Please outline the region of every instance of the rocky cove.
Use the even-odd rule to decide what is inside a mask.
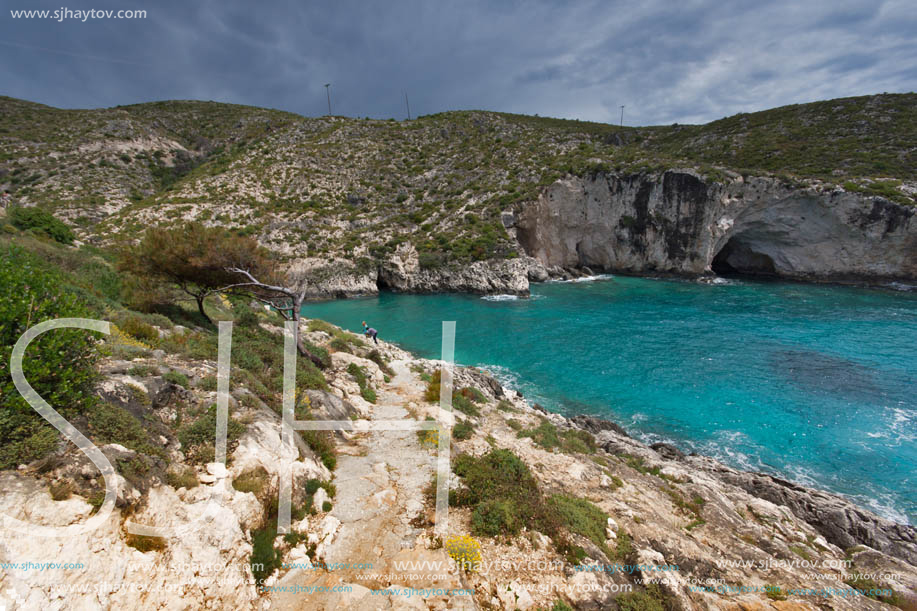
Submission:
[[[460,367],[454,373],[454,387],[474,398],[453,414],[465,432],[452,440],[452,455],[479,458],[509,450],[525,464],[541,494],[588,500],[601,513],[601,533],[570,526],[569,543],[583,551],[577,562],[570,562],[540,530],[523,528],[519,534],[477,538],[482,561],[501,570],[464,571],[457,567],[432,529],[432,499],[425,491],[433,475],[437,449],[416,432],[339,432],[334,442],[338,462],[333,472],[311,447],[300,443],[294,465],[294,505],[306,503],[313,509],[294,522],[294,536],[271,538],[278,563],[258,573],[268,591],[256,589],[252,553],[272,519],[279,478],[280,418],[242,383],[233,387],[230,416],[244,428],[231,446],[227,466],[194,460],[179,440],[166,433],[158,440],[168,461],[137,469],[138,453],[114,443],[101,449],[119,468],[117,509],[99,531],[67,539],[3,538],[0,554],[3,563],[50,560],[80,565],[81,569],[3,572],[0,589],[28,608],[121,607],[198,608],[202,607],[344,609],[546,608],[560,600],[581,609],[604,609],[636,599],[680,609],[887,609],[876,597],[825,594],[866,584],[895,590],[886,600],[911,609],[917,593],[917,530],[876,517],[838,496],[800,486],[769,475],[735,470],[705,456],[686,455],[668,444],[644,445],[611,421],[549,413],[479,369]],[[425,392],[442,363],[418,358],[389,343],[369,347],[361,338],[325,323],[303,321],[306,340],[329,351],[328,390],[306,390],[312,418],[320,419],[391,420],[436,418],[438,409]],[[99,395],[140,415],[146,422],[166,424],[213,401],[214,361],[161,351],[126,360],[107,358],[100,363]],[[46,459],[1,474],[0,508],[6,515],[43,525],[75,524],[94,512],[88,496],[98,475],[80,452],[63,446]],[[159,525],[180,524],[201,514],[214,488],[222,489],[224,501],[215,520],[189,536],[153,542],[132,540],[124,531],[124,519]],[[450,509],[448,535],[468,534],[474,515],[461,504]],[[404,596],[396,588],[433,588],[430,595]],[[436,594],[452,587],[473,590],[473,597]],[[448,486],[460,494],[469,480],[453,475]],[[653,567],[673,565],[679,569],[660,580]],[[437,568],[423,574],[403,568],[411,562]],[[262,321],[261,326],[280,339],[280,328]],[[532,558],[545,561],[540,568],[525,568]],[[182,335],[188,331],[173,327],[159,332]],[[643,569],[604,570],[619,564]],[[186,386],[175,382],[177,373],[189,380]]]
[[[331,265],[322,260],[302,260],[303,269],[322,270],[318,278],[311,276],[306,288],[314,298],[343,297],[374,294],[380,290],[429,293],[447,291],[526,295],[529,281],[574,277],[597,272],[698,277],[716,274],[739,274],[809,281],[876,285],[917,280],[917,224],[914,207],[815,181],[796,181],[764,176],[744,176],[727,170],[714,180],[692,169],[673,169],[652,173],[620,174],[598,172],[581,176],[568,176],[544,188],[536,200],[513,205],[502,214],[503,225],[519,247],[519,258],[430,268],[421,266],[416,248],[407,243],[376,266],[359,271],[344,260]]]

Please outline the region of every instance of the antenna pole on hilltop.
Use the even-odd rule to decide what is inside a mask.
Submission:
[[[411,116],[409,103],[408,98],[406,91],[404,92],[407,111],[407,117],[409,121],[411,120]]]
[[[331,116],[332,112],[331,113],[330,91],[330,87],[331,85],[332,84],[328,83],[323,86],[327,89],[326,90],[328,106],[328,115]]]
[[[623,127],[623,122],[624,110],[625,106],[623,105],[620,106],[621,110],[621,113],[620,126]]]

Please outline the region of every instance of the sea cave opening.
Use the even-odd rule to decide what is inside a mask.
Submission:
[[[751,243],[739,235],[730,238],[714,257],[711,266],[712,271],[719,276],[751,275],[756,276],[776,276],[777,272],[774,262],[770,255],[761,252]]]

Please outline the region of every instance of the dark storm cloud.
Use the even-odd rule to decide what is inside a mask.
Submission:
[[[326,112],[324,83],[331,82],[334,113],[352,116],[404,117],[404,90],[409,93],[413,115],[472,108],[617,122],[622,103],[628,125],[703,122],[739,112],[833,97],[914,90],[917,79],[917,13],[911,0],[879,2],[716,2],[711,0],[620,2],[336,2],[128,1],[88,0],[83,3],[6,0],[0,20],[0,93],[63,107],[96,107],[163,99],[203,99],[275,107],[314,116]],[[9,10],[62,9],[146,9],[147,19],[67,21],[13,19]]]

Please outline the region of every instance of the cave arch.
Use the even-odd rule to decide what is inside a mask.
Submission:
[[[711,263],[711,268],[714,273],[720,276],[750,275],[757,276],[777,276],[777,269],[771,255],[760,251],[760,246],[740,233],[729,238],[716,254]]]

